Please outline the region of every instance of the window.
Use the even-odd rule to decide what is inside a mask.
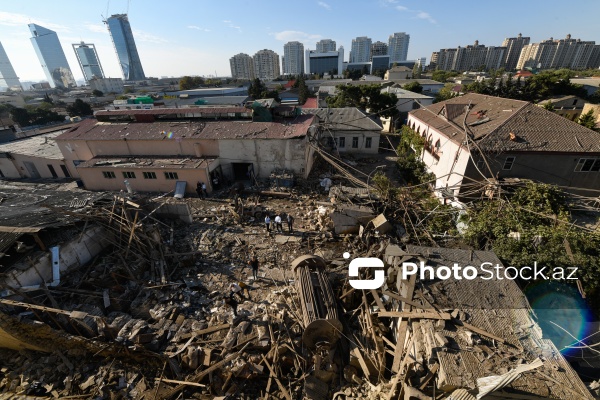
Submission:
[[[60,167],[65,177],[70,178],[68,177],[72,177],[71,176],[68,170],[65,165],[60,165]]]
[[[134,172],[130,172],[124,171],[126,172],[122,172],[124,178],[127,179],[135,179],[136,177]]]
[[[372,138],[369,137],[365,139],[365,148],[371,148],[372,144]]]
[[[435,152],[438,153],[439,153],[441,147],[441,143],[439,139],[438,139],[435,144],[434,147]]]
[[[47,165],[53,178],[58,178],[58,176],[54,168],[51,164],[49,164]]]
[[[169,180],[174,180],[178,179],[178,174],[174,172],[165,172],[164,174],[166,179]]]
[[[357,137],[353,137],[352,140],[352,148],[358,148],[358,140],[359,138]]]
[[[104,178],[111,179],[115,179],[116,177],[115,173],[111,171],[102,171]]]
[[[339,148],[345,148],[345,137],[339,137]]]
[[[511,170],[515,160],[515,157],[507,157],[504,164],[503,169],[504,170]]]
[[[156,173],[154,172],[143,172],[143,175],[144,179],[157,179]]]
[[[596,159],[592,158],[583,158],[579,159],[577,164],[575,168],[575,172],[596,172],[600,171],[600,158]]]

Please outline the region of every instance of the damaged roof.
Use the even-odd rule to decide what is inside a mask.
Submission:
[[[177,158],[167,158],[163,156],[138,156],[134,157],[117,156],[113,157],[96,157],[78,165],[78,168],[90,168],[94,167],[103,168],[146,168],[151,167],[167,169],[194,169],[207,167],[212,163],[214,159],[185,157]]]
[[[55,140],[170,140],[188,138],[213,140],[226,139],[242,139],[246,138],[259,139],[281,139],[305,136],[314,119],[312,115],[298,116],[292,120],[285,120],[281,122],[222,121],[214,121],[210,122],[187,120],[165,122],[161,121],[153,122],[101,122],[94,120],[87,120],[59,136]]]
[[[379,117],[366,114],[365,112],[355,107],[348,107],[344,108],[304,108],[302,111],[303,114],[313,114],[319,117],[321,125],[333,130],[344,131],[376,131],[380,132],[382,128]]]
[[[600,153],[600,134],[545,109],[528,102],[498,97],[471,93],[458,97],[409,112],[410,115],[432,127],[460,145],[464,140],[463,121],[467,125],[472,137],[483,151],[524,151],[549,152]],[[469,109],[465,119],[467,106]]]

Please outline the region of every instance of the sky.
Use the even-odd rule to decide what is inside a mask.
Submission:
[[[306,49],[314,49],[317,41],[325,38],[335,40],[338,46],[343,45],[347,62],[352,39],[359,36],[367,36],[374,41],[386,41],[393,32],[407,32],[410,36],[408,59],[426,57],[428,64],[432,52],[444,48],[471,45],[477,39],[480,44],[500,46],[505,37],[514,37],[521,33],[535,42],[551,38],[563,38],[567,35],[600,44],[600,1],[596,0],[499,2],[472,2],[379,0],[313,1],[292,2],[265,0],[244,1],[150,0],[63,0],[47,1],[20,0],[0,3],[0,41],[21,81],[45,81],[45,76],[33,49],[27,24],[34,23],[56,31],[75,78],[80,81],[83,77],[71,45],[82,41],[95,44],[106,77],[122,77],[117,58],[102,16],[128,12],[136,43],[145,74],[152,77],[193,75],[206,76],[230,76],[229,58],[238,53],[252,54],[262,49],[270,49],[282,56],[284,43],[295,40],[302,42]]]

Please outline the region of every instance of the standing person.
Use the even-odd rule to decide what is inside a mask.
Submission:
[[[253,255],[251,259],[251,260],[248,261],[248,263],[251,267],[254,280],[254,281],[258,280],[258,273],[259,263],[257,259],[256,255]]]
[[[280,215],[277,215],[275,218],[275,222],[277,230],[277,232],[283,232],[282,223],[282,219]]]
[[[202,186],[202,182],[198,180],[196,188],[196,193],[197,193],[199,198],[203,198]]]
[[[292,215],[288,213],[287,215],[287,219],[288,229],[289,233],[293,233],[293,223],[294,219]]]
[[[208,197],[207,188],[205,183],[203,181],[201,187],[201,188],[204,198]]]
[[[226,295],[222,298],[224,299],[224,303],[228,305],[232,308],[234,315],[234,317],[237,317],[237,307],[239,303],[236,300],[229,296]]]
[[[265,222],[264,220],[266,227],[267,231],[270,232],[271,219],[270,218],[268,214],[267,215],[265,218]]]
[[[230,298],[234,298],[236,294],[240,300],[240,301],[245,300],[244,296],[243,295],[243,290],[241,286],[238,283],[232,282],[229,287],[230,293]]]

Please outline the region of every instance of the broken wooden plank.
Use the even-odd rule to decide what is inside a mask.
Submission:
[[[450,320],[452,316],[448,313],[426,312],[415,312],[393,311],[383,311],[376,313],[379,317],[406,318],[415,319],[433,319]]]
[[[231,324],[228,323],[224,324],[217,325],[204,329],[194,332],[184,334],[180,335],[179,339],[183,340],[188,339],[192,337],[196,337],[205,334],[213,333],[214,332],[229,328]]]
[[[409,300],[397,294],[387,291],[383,291],[383,294],[414,307],[425,310],[430,310],[432,309],[417,302]]]
[[[429,371],[421,384],[418,388],[419,390],[423,390],[428,384],[429,382],[435,375],[439,369],[439,364],[436,363]]]
[[[506,343],[506,340],[490,333],[482,329],[462,321],[459,322],[462,323],[462,326],[474,332],[487,337],[495,340],[501,343]]]
[[[280,390],[284,396],[287,400],[292,400],[292,398],[290,394],[283,384],[282,384],[272,367],[268,362],[265,356],[263,354],[262,356],[262,360],[265,364],[269,370],[271,375],[272,375],[276,382]]]
[[[162,380],[159,378],[155,378],[155,381],[161,381],[167,383],[171,383],[183,385],[201,387],[206,387],[207,385],[194,382],[192,382],[177,380],[162,378]]]
[[[406,339],[406,335],[408,327],[408,320],[402,320],[399,326],[395,353],[392,366],[392,372],[398,373],[402,360],[402,356],[404,349],[404,344]],[[412,301],[412,297],[413,297],[416,279],[416,274],[411,276],[407,282],[407,290],[406,297],[408,301]],[[406,311],[410,311],[410,307],[409,305]]]
[[[370,292],[374,298],[380,310],[385,311],[385,306],[382,301],[375,289],[370,289]]]
[[[370,377],[371,373],[358,347],[357,347],[352,350],[352,353],[358,360],[364,375],[367,380],[370,381]]]

